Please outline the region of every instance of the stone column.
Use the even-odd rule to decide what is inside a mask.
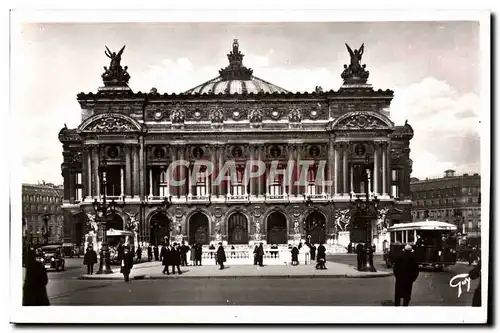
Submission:
[[[139,170],[139,148],[136,144],[133,147],[133,193],[132,193],[134,197],[139,196],[140,194],[139,187],[140,189]]]
[[[347,159],[348,151],[348,143],[344,143],[342,146],[343,156],[343,191],[344,195],[348,195],[349,194],[348,183],[348,163]]]
[[[84,199],[87,197],[91,197],[92,195],[92,188],[91,183],[92,185],[91,176],[91,147],[88,145],[84,145],[84,147],[82,159],[82,182],[83,188],[82,192],[83,198]]]
[[[224,145],[220,145],[217,147],[218,159],[218,177],[223,165],[223,159]],[[217,197],[222,196],[222,198],[225,194],[224,187],[224,185],[221,180],[221,182],[218,186]],[[224,175],[220,175],[221,178]]]
[[[171,183],[174,177],[174,171],[173,169],[169,170],[172,172],[169,175],[168,168],[167,166],[167,186],[169,195],[171,195],[175,196],[176,194],[175,189]],[[177,159],[177,154],[176,150],[173,146],[169,146],[168,148],[170,156],[170,164]],[[170,176],[171,178],[171,179],[169,178]]]
[[[214,183],[217,175],[218,167],[216,163],[217,145],[215,145],[210,147],[211,157],[211,161],[213,168],[210,179],[211,188],[210,195],[216,195],[218,196],[217,192],[217,188],[215,184]]]
[[[387,167],[388,169],[387,160],[387,144],[384,142],[382,145],[382,192],[384,196],[387,195]]]
[[[290,172],[290,174],[285,174],[286,178],[285,178],[288,184],[288,195],[291,196],[292,196],[294,192],[292,182],[293,178],[292,176],[293,172]],[[288,162],[286,167],[286,171],[288,171],[288,166],[292,164],[293,161],[294,145],[290,144],[287,146],[288,150]]]
[[[255,194],[255,180],[254,178],[250,178],[249,181],[249,189],[250,197],[254,196]],[[255,158],[255,147],[252,143],[249,147],[250,155],[250,159],[253,164],[256,159]],[[250,175],[254,167],[252,163],[252,166],[250,170],[247,170],[248,174]]]
[[[340,193],[339,188],[340,180],[339,182],[340,172],[340,162],[339,164],[340,158],[339,145],[336,143],[334,143],[334,179],[334,195],[338,195]]]
[[[257,182],[258,184],[258,196],[261,196],[265,194],[264,188],[264,184],[267,177],[267,166],[266,169],[264,171],[263,175],[260,176]],[[264,146],[260,146],[258,147],[257,148],[258,154],[258,158],[260,162],[263,162],[264,161],[263,157],[263,153],[265,148]]]
[[[373,180],[374,186],[373,184],[374,191],[372,191],[376,194],[379,194],[379,187],[378,189],[379,181],[379,174],[380,170],[379,169],[379,143],[375,141],[374,146],[374,165]]]
[[[179,180],[185,180],[184,185],[178,187],[179,192],[179,196],[185,196],[186,194],[186,187],[189,183],[186,179],[186,169],[183,165],[180,168]],[[182,145],[179,149],[180,156],[180,160],[185,160],[186,158],[186,147]]]
[[[146,186],[147,168],[145,156],[145,151],[144,136],[140,136],[139,141],[140,141],[139,150],[139,192],[141,199],[142,200],[143,200],[146,194]]]
[[[152,197],[153,195],[153,172],[152,167],[149,167],[149,196]]]
[[[64,199],[69,200],[72,202],[74,201],[76,196],[75,181],[76,174],[73,172],[73,168],[71,167],[69,167],[66,172],[67,172],[66,175],[67,175],[66,179],[68,183],[68,193],[69,195]]]
[[[124,180],[125,182],[124,175],[124,168],[122,165],[120,168],[120,196],[123,197],[124,197]]]
[[[334,178],[335,172],[334,166],[335,160],[335,152],[333,139],[329,139],[328,152],[328,158],[327,165],[328,179],[332,184],[330,185],[329,194],[332,197],[335,193],[336,182]]]
[[[125,147],[125,195],[127,196],[131,196],[132,192],[132,185],[131,187],[132,181],[131,164],[131,160],[132,150],[131,145],[127,144]]]
[[[300,181],[300,169],[301,151],[301,147],[300,145],[296,145],[295,147],[296,157],[296,167],[297,181]],[[296,187],[296,197],[298,197],[302,195],[301,188],[300,182]]]
[[[351,163],[350,170],[350,192],[354,191],[354,167]]]
[[[98,169],[100,161],[99,160],[99,146],[96,145],[92,150],[92,162],[93,164],[92,171],[94,179],[93,195],[97,197],[99,197],[101,192],[100,184],[99,173]]]

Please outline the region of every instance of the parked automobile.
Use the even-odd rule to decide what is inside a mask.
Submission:
[[[57,271],[64,271],[65,267],[65,258],[62,245],[58,244],[54,245],[47,245],[40,247],[37,251],[37,260],[40,260],[44,265],[46,269],[54,269]]]

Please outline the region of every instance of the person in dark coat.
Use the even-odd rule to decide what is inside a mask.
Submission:
[[[210,244],[209,249],[210,250],[212,250],[210,253],[210,257],[211,259],[213,258],[213,254],[214,254],[212,251],[215,250],[215,246],[212,244],[214,243]]]
[[[219,243],[219,245],[216,255],[218,264],[219,262],[220,268],[218,269],[224,269],[224,262],[226,262],[226,257],[224,248],[222,244],[223,243]]]
[[[316,246],[313,244],[311,244],[310,247],[310,253],[311,261],[314,261],[316,257]]]
[[[136,253],[137,262],[140,262],[142,255],[142,250],[140,245],[139,245],[137,250]]]
[[[195,264],[201,266],[202,264],[202,249],[203,249],[201,244],[199,242],[196,246],[195,251]]]
[[[149,263],[152,260],[153,256],[152,250],[152,246],[150,244],[147,249],[148,261]]]
[[[169,244],[167,244],[163,247],[162,248],[161,253],[160,255],[162,260],[162,264],[164,267],[162,271],[163,274],[165,274],[169,275],[169,265],[171,265],[171,261],[172,255],[171,248]]]
[[[189,250],[190,249],[188,245],[186,245],[184,241],[182,241],[182,245],[180,247],[181,262],[181,266],[188,266],[187,259],[187,253]]]
[[[394,305],[399,307],[401,298],[403,298],[403,306],[408,306],[410,302],[411,298],[412,285],[417,278],[419,274],[419,270],[418,265],[415,258],[413,254],[411,245],[407,244],[404,249],[404,250],[400,256],[396,257],[393,270],[396,281],[395,286],[395,300]]]
[[[121,261],[121,273],[123,273],[125,282],[128,282],[130,273],[133,266],[133,255],[132,251],[130,251],[128,246],[124,246],[123,257]]]
[[[48,279],[45,267],[42,263],[36,260],[36,255],[35,251],[29,250],[26,255],[26,273],[23,288],[23,293],[22,306],[45,306],[50,305],[46,290],[46,286],[48,282]]]
[[[295,246],[294,245],[291,251],[291,258],[292,256],[291,262],[292,260],[292,265],[298,265],[298,259],[299,249]]]
[[[180,269],[181,257],[181,249],[179,245],[180,244],[174,243],[174,245],[172,249],[171,250],[170,256],[170,260],[169,260],[172,267],[172,274],[175,274],[175,267],[177,267],[178,274],[181,275],[182,273]]]
[[[165,244],[163,244],[161,248],[159,258],[162,263],[162,265],[166,266],[167,258],[167,245]],[[165,275],[166,267],[164,267],[162,271],[163,275],[164,273]]]
[[[263,263],[264,252],[263,243],[261,242],[258,247],[257,252],[257,261],[259,266],[264,266]]]
[[[317,252],[317,262],[316,269],[326,269],[326,249],[322,242],[318,247]]]
[[[364,247],[362,243],[358,243],[356,246],[357,262],[357,267],[359,271],[364,265]]]
[[[348,253],[352,253],[352,243],[350,242],[347,247],[347,251]]]
[[[93,267],[97,262],[97,255],[95,251],[93,250],[93,246],[91,245],[90,244],[84,256],[83,263],[85,265],[87,265],[87,274],[92,275],[93,273]]]
[[[478,257],[478,252],[476,247],[473,247],[469,255],[468,262],[470,267],[477,259]]]
[[[479,283],[474,292],[472,302],[472,306],[475,307],[481,307],[481,279]],[[470,279],[474,280],[479,278],[480,279],[481,275],[481,262],[482,261],[478,260],[478,264],[469,272],[469,275]]]
[[[254,265],[258,265],[258,252],[259,246],[257,245],[255,245],[253,253],[254,257]]]
[[[154,245],[154,249],[153,250],[155,261],[159,261],[159,250],[157,245]]]

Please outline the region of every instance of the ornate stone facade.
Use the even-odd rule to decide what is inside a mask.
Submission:
[[[232,244],[248,244],[253,242],[284,243],[311,238],[315,242],[335,243],[339,232],[348,232],[351,226],[349,194],[362,194],[368,181],[370,197],[376,195],[381,201],[381,209],[387,208],[383,223],[411,221],[409,191],[411,165],[409,145],[413,132],[409,125],[395,126],[389,118],[388,110],[394,93],[389,90],[375,90],[365,82],[369,75],[363,66],[357,67],[364,50],[353,52],[355,59],[343,74],[344,84],[338,91],[318,89],[311,93],[291,93],[253,75],[253,71],[243,66],[239,45],[236,40],[228,57],[231,64],[215,79],[181,94],[160,94],[153,88],[150,93],[133,92],[126,84],[108,81],[95,93],[80,93],[77,98],[82,108],[82,124],[76,129],[62,129],[58,136],[63,146],[64,205],[65,221],[69,228],[92,212],[92,204],[103,192],[99,171],[100,161],[107,160],[107,195],[125,204],[118,210],[124,229],[137,230],[140,242],[150,243],[167,238],[206,243],[223,241]],[[290,183],[283,177],[258,177],[243,181],[247,161],[261,161],[269,173],[274,160],[279,170],[291,165]],[[188,161],[191,166],[176,168],[175,177],[182,179],[191,174],[198,161],[210,162],[216,171],[195,177],[188,177],[186,183],[177,185],[166,181],[168,167],[178,160]],[[232,161],[236,178],[217,184],[216,179],[226,161]],[[303,169],[298,162],[306,162],[310,170],[305,173],[305,183],[295,184]],[[383,231],[377,228],[380,219],[373,219],[373,239]],[[316,183],[318,177],[328,182]],[[164,199],[170,203],[164,207]]]

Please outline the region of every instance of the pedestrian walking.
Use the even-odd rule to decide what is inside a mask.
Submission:
[[[172,274],[175,274],[175,269],[177,266],[177,271],[180,276],[182,273],[180,269],[181,257],[181,251],[180,247],[178,243],[174,243],[173,247],[171,250],[171,256],[170,254],[171,259],[169,260],[172,267]]]
[[[203,248],[201,244],[199,243],[196,244],[195,255],[195,261],[196,265],[202,266],[202,254]]]
[[[476,247],[474,246],[471,251],[469,255],[468,262],[470,267],[477,259],[478,257],[478,252]]]
[[[263,261],[264,253],[263,243],[261,242],[258,247],[257,254],[258,260],[258,265],[261,267],[265,266],[263,265]]]
[[[181,266],[186,266],[188,265],[187,260],[187,254],[190,248],[186,245],[184,241],[182,241],[181,244],[180,248]]]
[[[316,246],[313,244],[311,244],[310,247],[310,251],[311,261],[314,261],[316,257]]]
[[[317,260],[316,269],[327,269],[326,266],[326,249],[322,242],[318,247]]]
[[[164,267],[162,271],[162,274],[166,274],[169,275],[169,270],[168,268],[171,263],[171,259],[172,255],[171,252],[171,248],[169,244],[167,244],[162,248],[160,256],[161,255],[162,264]]]
[[[196,264],[196,243],[194,243],[191,245],[190,252],[190,261],[192,266],[195,266]]]
[[[216,255],[217,261],[220,266],[219,270],[220,269],[224,269],[224,262],[226,262],[226,256],[224,248],[221,242],[220,241],[217,251]]]
[[[131,251],[130,250],[128,246],[124,246],[123,255],[121,262],[121,273],[123,273],[125,282],[128,282],[129,280],[130,273],[133,266],[133,252]]]
[[[396,257],[393,270],[395,278],[395,300],[394,305],[399,307],[400,303],[402,297],[403,299],[403,306],[408,306],[410,302],[411,298],[412,287],[414,282],[418,277],[419,273],[418,265],[412,251],[412,245],[407,244],[404,249],[400,256]]]
[[[298,250],[297,246],[293,246],[292,251],[291,249],[292,265],[294,265],[294,266],[299,264],[298,260],[299,248]]]
[[[46,290],[46,286],[48,282],[48,279],[45,267],[42,263],[36,260],[36,252],[30,249],[26,254],[26,271],[23,289],[23,295],[22,306],[45,306],[50,305]]]
[[[210,243],[209,250],[211,250],[210,253],[210,258],[212,259],[214,255],[215,249],[215,247],[213,243],[211,245]],[[217,261],[216,259],[216,263],[217,265]]]
[[[155,243],[153,250],[155,261],[159,261],[159,250],[157,245]]]
[[[137,250],[136,252],[137,262],[140,262],[141,260],[142,254],[142,250],[140,245],[139,245]]]
[[[475,307],[481,307],[481,279],[480,281],[479,279],[479,283],[474,292],[472,302],[472,306]],[[474,280],[479,278],[480,279],[481,277],[481,262],[479,258],[477,265],[469,272],[469,275],[470,279]]]
[[[153,255],[152,247],[150,244],[147,249],[148,261],[148,262],[152,261]]]
[[[356,246],[357,262],[357,266],[358,270],[361,270],[362,267],[364,267],[364,247],[362,243],[358,243]]]
[[[257,245],[255,245],[253,253],[254,257],[254,265],[258,265],[258,250],[259,246]]]
[[[93,248],[92,244],[89,244],[89,245],[86,252],[84,256],[83,263],[85,265],[87,265],[87,274],[92,275],[93,273],[93,267],[97,262],[97,255]]]
[[[235,250],[234,252],[235,248],[232,244],[231,249],[231,258],[234,258],[236,255]]]

